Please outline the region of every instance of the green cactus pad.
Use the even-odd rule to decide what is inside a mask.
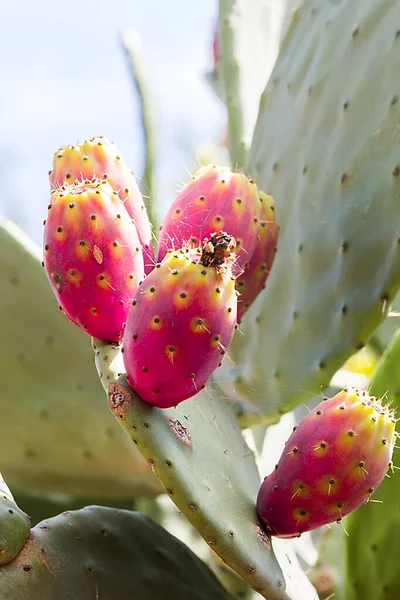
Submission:
[[[42,522],[32,529],[24,548],[14,561],[0,570],[0,597],[4,600],[59,600],[64,597],[79,600],[110,600],[114,598],[121,600],[188,600],[228,600],[232,598],[222,587],[208,568],[182,543],[149,518],[141,513],[96,506],[90,506],[80,510],[67,512]]]
[[[30,531],[30,519],[16,504],[12,495],[1,474],[0,475],[0,566],[8,564],[16,557],[23,547]]]
[[[389,469],[389,478],[385,478],[370,501],[348,516],[345,526],[349,534],[346,540],[347,549],[346,600],[398,600],[400,587],[400,573],[398,567],[398,559],[400,552],[400,475],[397,468],[392,474]],[[371,394],[387,398],[397,410],[397,417],[400,417],[400,330],[398,330],[386,352],[378,364],[371,387]],[[398,469],[400,460],[399,450],[394,450],[393,462]],[[374,500],[382,503],[375,503]]]
[[[59,310],[40,264],[41,250],[11,222],[1,222],[0,227],[0,276],[1,280],[0,313],[2,347],[1,358],[2,383],[0,389],[0,468],[11,487],[17,490],[54,492],[101,499],[114,498],[132,498],[136,493],[153,494],[160,491],[159,484],[136,449],[131,446],[113,419],[103,401],[103,392],[94,368],[89,337],[72,325]]]
[[[117,419],[148,462],[172,500],[217,554],[257,591],[269,600],[314,599],[313,589],[294,559],[285,557],[291,547],[277,544],[272,548],[270,539],[261,530],[255,513],[255,503],[260,481],[253,455],[244,441],[238,424],[228,400],[205,390],[174,408],[163,410],[141,401],[128,385],[125,378],[120,348],[97,340],[93,340],[97,368],[104,387],[108,394],[110,407]],[[274,550],[280,554],[281,564],[277,560]]]
[[[362,346],[384,318],[400,284],[400,92],[398,84],[400,57],[400,3],[380,0],[338,0],[334,1],[307,0],[295,13],[260,105],[260,112],[249,157],[248,170],[260,188],[274,195],[277,222],[281,227],[276,258],[264,292],[258,298],[241,323],[242,335],[236,333],[230,353],[232,362],[225,361],[215,379],[225,393],[238,402],[238,409],[243,411],[243,423],[275,421],[279,415],[327,386],[333,374],[350,355]]]

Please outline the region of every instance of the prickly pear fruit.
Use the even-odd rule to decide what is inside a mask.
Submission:
[[[204,166],[192,176],[191,180],[177,195],[166,216],[160,229],[157,260],[161,261],[170,248],[179,249],[189,239],[196,247],[214,232],[225,231],[236,239],[236,249],[237,259],[234,266],[235,274],[246,268],[255,248],[260,210],[260,205],[257,186],[254,182],[241,173],[232,172],[229,168],[212,165]]]
[[[105,179],[118,194],[130,217],[134,219],[140,242],[143,247],[145,270],[147,275],[154,267],[154,255],[152,241],[151,227],[144,202],[134,176],[125,163],[117,146],[101,135],[79,144],[62,147],[54,154],[53,167],[49,174],[50,182],[52,190],[62,186],[65,182],[70,183],[77,179],[79,180],[96,178]]]
[[[123,341],[123,355],[129,384],[145,401],[161,408],[169,408],[194,395],[204,387],[209,377],[221,362],[234,334],[237,312],[237,300],[231,268],[235,256],[232,252],[236,243],[232,236],[219,232],[203,242],[202,247],[194,248],[187,246],[177,251],[170,251],[166,256],[146,278],[136,294],[128,315]]]
[[[94,337],[115,342],[121,340],[123,327],[131,301],[135,294],[139,283],[144,277],[143,256],[136,228],[116,193],[106,181],[92,180],[63,186],[52,192],[44,232],[44,267],[50,284],[62,310],[73,323]]]
[[[236,287],[240,294],[238,301],[238,322],[239,324],[243,315],[264,287],[273,263],[275,255],[278,232],[278,227],[275,220],[274,207],[274,202],[272,196],[267,194],[260,190],[259,195],[261,204],[256,245],[248,267],[237,279],[236,283]]]
[[[326,398],[295,427],[274,470],[262,483],[257,500],[257,512],[261,522],[268,533],[275,536],[285,538],[297,537],[302,533],[335,521],[339,522],[341,518],[367,501],[383,480],[391,461],[396,435],[394,413],[377,398],[369,396],[368,392],[350,389],[342,391],[330,399]]]

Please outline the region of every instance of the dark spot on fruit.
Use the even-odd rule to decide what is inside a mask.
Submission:
[[[180,298],[184,299],[185,297],[186,299],[187,295],[185,292],[181,292],[180,294]]]
[[[160,323],[161,320],[160,317],[157,316],[153,318],[153,322],[157,324]]]
[[[278,485],[275,485],[273,488],[274,491],[277,491],[278,489]]]
[[[202,275],[206,275],[207,273],[207,271],[206,270],[202,270],[201,273]]]
[[[206,200],[205,196],[201,196],[200,195],[199,200],[203,202],[204,201]]]
[[[362,468],[365,466],[365,462],[363,461],[359,461],[358,465],[361,469]]]
[[[57,228],[57,232],[62,232],[62,227],[60,226],[58,227]]]
[[[169,467],[172,467],[172,462],[169,460],[165,460],[165,464]]]
[[[175,269],[171,271],[172,275],[176,275],[180,272],[176,269]]]
[[[195,380],[195,373],[190,373],[189,376],[189,378],[193,380],[194,378]]]
[[[352,437],[354,436],[354,432],[353,430],[349,430],[348,432],[348,436]]]
[[[143,366],[141,370],[143,371],[141,372],[148,372],[148,368],[145,366]]]
[[[305,510],[303,509],[302,508],[299,512],[299,513],[301,516],[305,516],[307,514]]]
[[[45,246],[45,250],[48,251],[49,250],[49,246],[47,243]]]
[[[330,485],[334,485],[335,483],[335,479],[331,478],[330,480],[329,478],[329,483]]]
[[[153,286],[152,285],[149,289],[150,292],[153,293],[155,292],[156,288]]]
[[[221,289],[218,287],[216,288],[215,289],[216,293],[221,293]]]
[[[322,441],[323,442],[320,442],[319,446],[321,447],[319,448],[325,449],[326,447],[326,442]]]
[[[299,450],[298,447],[294,446],[296,447],[293,447],[292,452],[293,454],[297,454]]]
[[[320,411],[319,409],[316,413],[317,415],[321,415],[322,413],[321,409]]]
[[[100,276],[99,274],[99,280],[104,280],[105,279],[105,275],[101,274]]]
[[[138,338],[138,334],[136,333],[132,335],[132,339],[135,340]]]
[[[137,303],[137,299],[134,299],[132,302],[132,306],[135,306]]]
[[[91,312],[92,314],[96,314],[97,313],[97,309],[95,308],[91,308]]]
[[[84,245],[85,247],[85,241],[81,240],[79,243],[79,245],[83,247]]]

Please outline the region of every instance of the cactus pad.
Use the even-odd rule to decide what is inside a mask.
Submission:
[[[400,284],[400,143],[400,97],[398,86],[400,3],[377,0],[324,2],[308,0],[295,13],[260,105],[260,111],[248,163],[249,172],[259,187],[273,194],[280,234],[275,262],[265,289],[241,321],[242,336],[235,336],[230,353],[232,361],[216,373],[216,380],[227,395],[242,403],[243,422],[276,420],[279,415],[327,386],[333,374],[353,352],[363,346],[375,328],[381,323]]]
[[[82,600],[119,598],[117,600],[165,600],[172,598],[179,600],[228,600],[232,597],[224,590],[210,570],[183,544],[146,516],[139,513],[97,506],[90,506],[80,510],[67,512],[47,520],[42,521],[32,529],[24,548],[13,562],[0,569],[0,595],[3,600],[55,600],[61,598],[72,598]]]
[[[96,363],[104,388],[108,391],[110,408],[134,444],[142,453],[161,482],[171,499],[219,556],[257,591],[270,600],[282,600],[295,599],[314,600],[313,589],[295,561],[286,557],[289,547],[275,546],[275,550],[282,552],[279,565],[269,538],[261,530],[255,511],[255,501],[260,482],[253,455],[244,440],[228,400],[205,390],[174,408],[162,410],[142,401],[127,384],[124,374],[122,356],[118,347],[94,339],[93,344],[96,356]],[[295,595],[299,585],[302,593]]]
[[[0,316],[3,345],[1,354],[2,384],[0,390],[0,468],[12,489],[36,492],[57,492],[101,500],[109,498],[131,498],[139,492],[152,495],[161,491],[158,483],[145,462],[117,425],[103,401],[103,392],[93,365],[92,353],[87,335],[70,323],[58,309],[40,262],[41,249],[22,233],[17,226],[9,222],[0,222],[0,275],[1,279]]]

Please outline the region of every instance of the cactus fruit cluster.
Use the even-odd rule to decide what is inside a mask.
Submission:
[[[233,337],[238,315],[242,316],[263,288],[274,258],[277,234],[272,197],[259,191],[255,182],[241,173],[213,165],[201,168],[177,195],[160,228],[156,263],[149,268],[150,228],[145,207],[134,185],[134,179],[113,145],[105,137],[97,137],[76,146],[68,146],[55,152],[53,169],[50,173],[51,195],[44,227],[44,269],[61,310],[72,322],[93,337],[115,343],[123,342],[124,362],[129,383],[143,400],[162,408],[174,406],[202,390],[212,374],[221,363]],[[244,289],[244,303],[240,297],[240,289]]]
[[[178,509],[181,521],[195,528],[206,544],[244,583],[243,587],[224,579],[238,597],[250,596],[252,590],[269,600],[315,600],[324,591],[317,576],[308,578],[303,563],[313,569],[320,537],[317,529],[343,520],[343,526],[330,529],[347,548],[346,574],[337,569],[325,592],[342,600],[399,598],[400,590],[396,551],[400,538],[395,468],[396,412],[399,395],[399,337],[386,351],[384,337],[370,338],[389,312],[400,285],[400,174],[398,65],[400,60],[400,3],[383,0],[300,0],[288,27],[291,0],[280,3],[267,0],[219,0],[219,22],[215,37],[213,87],[227,108],[229,166],[203,165],[173,199],[159,228],[159,240],[153,239],[154,137],[148,139],[142,192],[152,194],[147,208],[134,177],[116,146],[102,136],[59,149],[54,156],[43,242],[43,273],[38,259],[6,224],[0,228],[2,290],[0,308],[3,338],[9,341],[2,363],[0,454],[8,478],[35,493],[45,490],[78,495],[125,501],[146,485],[153,496],[163,489]],[[231,597],[189,551],[149,520],[134,512],[92,507],[56,516],[30,529],[29,516],[19,509],[5,484],[0,480],[0,597],[6,600],[72,597],[85,598],[190,598],[224,600]],[[290,434],[274,469],[261,481],[263,460],[270,453],[268,428],[305,399],[315,407],[290,431],[297,413],[286,414],[277,427],[289,425]],[[383,354],[375,372],[362,373],[366,384],[344,382],[347,359],[367,345]],[[275,17],[287,31],[270,77],[272,52],[267,51],[266,23]],[[83,341],[91,335],[98,380],[91,380]],[[145,135],[153,136],[149,109],[142,109]],[[138,45],[129,55],[136,79],[144,72],[135,66]],[[48,295],[33,284],[39,269]],[[100,382],[107,394],[108,406],[97,397]],[[146,88],[137,83],[144,103]]]

